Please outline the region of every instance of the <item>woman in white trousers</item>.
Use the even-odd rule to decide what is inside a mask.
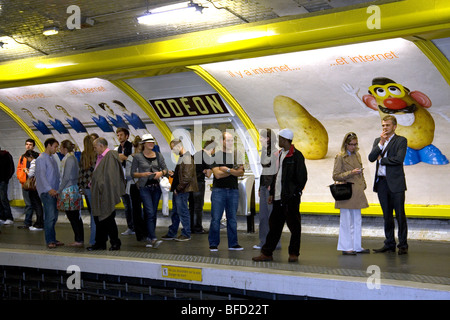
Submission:
[[[352,196],[349,200],[335,201],[335,208],[340,209],[340,225],[338,245],[337,249],[345,255],[354,255],[358,253],[370,253],[369,249],[363,249],[361,243],[361,225],[362,221],[361,216],[361,209],[368,207],[368,202],[364,192],[366,188],[366,184],[363,173],[363,169],[360,155],[358,151],[358,139],[356,133],[350,132],[345,135],[340,152],[335,159],[333,173],[333,180],[339,182],[352,182]]]

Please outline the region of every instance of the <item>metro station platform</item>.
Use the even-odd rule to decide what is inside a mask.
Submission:
[[[59,247],[55,249],[46,249],[43,232],[17,229],[21,222],[17,220],[14,226],[1,226],[0,243],[0,286],[4,299],[144,299],[212,300],[297,299],[351,299],[450,300],[450,241],[436,241],[409,240],[409,254],[400,256],[396,254],[362,254],[354,256],[345,256],[336,250],[338,236],[302,233],[301,252],[298,263],[287,263],[287,250],[290,234],[286,231],[282,237],[282,249],[274,252],[274,262],[253,262],[251,258],[259,254],[259,250],[251,249],[258,241],[258,234],[239,229],[238,240],[244,251],[229,251],[227,246],[226,229],[221,230],[221,242],[218,252],[209,252],[208,234],[194,234],[189,242],[165,241],[156,249],[146,248],[144,243],[137,242],[134,235],[121,236],[122,246],[120,251],[103,251],[89,252],[84,248]],[[57,239],[67,244],[73,242],[73,231],[61,214],[56,227]],[[67,272],[68,266],[77,265],[81,273],[80,289],[68,289],[68,283],[73,272]],[[381,247],[384,239],[375,237],[363,237],[363,247],[371,249]],[[166,234],[170,218],[158,216],[157,236]],[[89,228],[85,223],[85,239],[89,239]],[[119,225],[119,233],[126,229],[126,225]],[[209,225],[208,221],[204,222],[205,227]]]

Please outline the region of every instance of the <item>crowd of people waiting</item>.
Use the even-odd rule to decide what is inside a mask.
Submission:
[[[190,241],[192,233],[208,234],[210,251],[219,251],[221,220],[226,213],[228,250],[243,250],[238,241],[236,214],[239,201],[238,178],[244,175],[244,165],[237,155],[234,146],[234,136],[227,132],[222,133],[222,150],[215,152],[217,144],[214,140],[206,141],[203,149],[194,154],[186,150],[180,139],[170,141],[170,149],[179,158],[174,171],[169,170],[156,142],[151,133],[136,137],[133,142],[128,141],[130,132],[124,128],[118,128],[116,132],[120,145],[114,150],[109,150],[107,140],[94,134],[88,135],[83,139],[84,149],[79,160],[74,155],[75,144],[67,139],[60,143],[54,138],[47,139],[44,144],[45,151],[40,154],[34,151],[35,141],[29,138],[25,143],[26,152],[20,157],[16,173],[21,184],[25,203],[25,223],[17,228],[33,230],[44,230],[46,244],[50,249],[65,245],[56,239],[55,225],[58,218],[58,211],[65,212],[73,230],[75,241],[67,245],[74,247],[84,247],[84,231],[81,213],[84,198],[91,216],[89,245],[86,250],[106,250],[108,238],[111,245],[109,250],[120,250],[121,244],[115,219],[117,203],[123,202],[128,229],[121,235],[133,235],[147,247],[157,249],[165,241]],[[289,262],[296,262],[300,253],[301,221],[299,209],[302,193],[307,181],[307,171],[302,153],[292,144],[293,132],[287,128],[278,132],[279,151],[276,147],[275,135],[267,128],[260,138],[262,147],[261,158],[262,172],[259,191],[260,203],[259,243],[252,248],[262,251],[253,261],[271,261],[274,250],[279,249],[282,230],[286,222],[291,234],[289,245]],[[383,131],[374,144],[368,160],[377,164],[374,188],[378,195],[384,214],[386,239],[384,246],[374,252],[395,252],[394,226],[392,212],[395,208],[399,225],[399,254],[407,253],[407,228],[404,213],[404,193],[406,189],[402,162],[406,148],[406,138],[395,135],[396,119],[392,115],[382,120]],[[366,187],[361,158],[358,152],[358,138],[354,132],[345,135],[340,153],[336,156],[332,176],[335,181],[347,181],[352,183],[353,196],[348,200],[336,201],[336,206],[341,212],[338,249],[346,255],[371,252],[361,247],[361,209],[369,206],[364,191]],[[14,223],[7,195],[7,185],[14,172],[12,156],[6,151],[0,149],[0,164],[2,168],[0,179],[0,224],[10,225]],[[168,210],[168,191],[173,192],[171,223],[166,234],[158,239],[156,232],[158,206],[162,197],[163,212]],[[202,221],[205,192],[205,178],[214,175],[211,196],[211,219],[209,232],[203,228]],[[31,224],[33,212],[37,213],[35,223]],[[58,149],[62,159],[56,155]],[[178,235],[181,222],[182,228]]]

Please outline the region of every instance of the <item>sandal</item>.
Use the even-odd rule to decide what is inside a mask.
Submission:
[[[52,249],[57,247],[56,243],[50,243],[47,245],[49,249]]]

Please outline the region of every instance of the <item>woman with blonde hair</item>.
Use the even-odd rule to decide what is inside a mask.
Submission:
[[[73,151],[76,145],[69,140],[65,140],[61,142],[60,148],[60,152],[64,157],[61,162],[61,180],[58,192],[58,199],[57,204],[58,210],[65,212],[71,224],[75,237],[75,241],[68,246],[77,247],[84,247],[84,233],[83,224],[80,213],[82,200],[78,185],[79,165]]]
[[[339,182],[352,182],[352,197],[347,200],[335,201],[335,208],[340,209],[340,225],[338,245],[337,249],[345,255],[354,255],[358,253],[370,253],[369,249],[363,249],[361,245],[361,209],[368,207],[368,202],[364,192],[366,188],[366,183],[364,178],[361,157],[358,151],[358,138],[355,133],[350,132],[345,135],[341,148],[341,152],[336,157],[334,163],[333,175],[333,180]]]

